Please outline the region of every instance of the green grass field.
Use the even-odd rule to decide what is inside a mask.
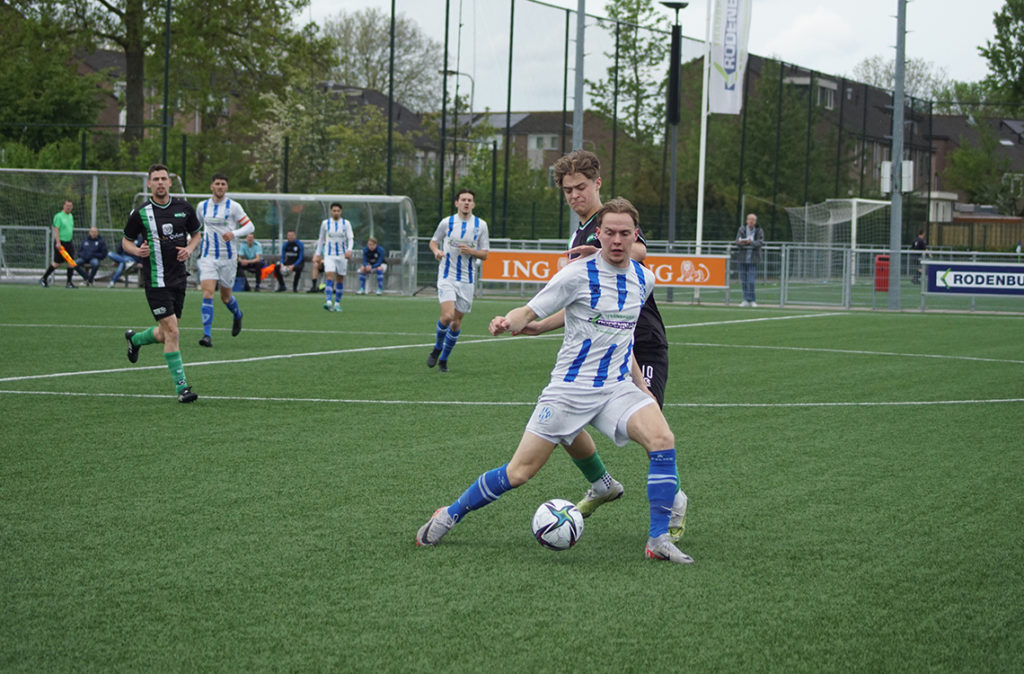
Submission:
[[[485,297],[467,318],[447,376],[425,367],[438,307],[435,299],[345,296],[343,314],[325,313],[314,295],[242,294],[245,330],[231,339],[229,314],[217,303],[213,349],[200,349],[199,293],[190,292],[183,317],[182,352],[197,404],[179,405],[158,346],[144,347],[138,365],[127,363],[122,331],[151,324],[142,291],[0,285],[0,669],[7,671],[358,671],[362,672],[883,671],[1023,671],[1024,649],[1024,316],[752,309],[662,304],[672,349],[666,414],[677,438],[680,472],[691,503],[682,549],[697,560],[691,568],[644,560],[647,523],[646,458],[636,444],[621,449],[598,437],[605,464],[626,486],[626,497],[593,515],[575,549],[555,554],[531,541],[529,520],[537,504],[553,496],[578,500],[588,485],[562,452],[532,482],[466,518],[435,549],[416,548],[414,532],[438,506],[449,503],[479,474],[508,460],[552,364],[559,338],[490,338],[486,321],[519,301]]]

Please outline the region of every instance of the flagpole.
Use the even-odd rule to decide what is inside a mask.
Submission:
[[[707,0],[707,14],[705,38],[701,106],[701,123],[699,153],[699,167],[696,224],[696,247],[695,254],[700,255],[702,251],[704,203],[704,194],[708,113],[708,96],[710,73],[710,55],[712,15],[712,0]],[[700,297],[700,288],[694,288],[694,301],[699,303]]]

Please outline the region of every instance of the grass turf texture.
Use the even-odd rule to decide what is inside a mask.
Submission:
[[[553,496],[577,500],[587,486],[561,451],[529,484],[461,522],[436,549],[417,549],[413,534],[437,506],[449,503],[483,471],[508,460],[550,368],[559,340],[486,337],[487,320],[519,302],[486,297],[467,318],[447,376],[424,367],[438,311],[436,299],[345,296],[343,314],[324,312],[320,295],[241,294],[246,328],[231,339],[229,314],[217,300],[213,349],[200,348],[199,294],[190,291],[183,316],[182,354],[198,403],[179,405],[158,345],[143,347],[138,365],[127,363],[122,330],[151,325],[141,291],[0,286],[0,404],[4,440],[0,454],[0,668],[9,671],[90,670],[591,671],[1020,671],[1024,666],[1024,441],[1024,318],[1006,316],[817,312],[662,305],[672,347],[666,414],[676,434],[681,474],[692,503],[682,549],[697,558],[693,568],[649,562],[641,557],[647,529],[646,460],[636,444],[619,449],[598,437],[605,463],[627,489],[625,498],[598,511],[573,550],[554,554],[531,541],[529,521],[537,504]]]

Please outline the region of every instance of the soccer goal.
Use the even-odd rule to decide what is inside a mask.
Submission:
[[[889,210],[890,202],[856,198],[844,199],[830,199],[818,204],[787,208],[794,243],[804,243],[801,259],[797,260],[799,274],[807,278],[829,280],[841,278],[845,268],[851,276],[851,281],[855,282],[859,270],[863,274],[867,269],[858,270],[858,260],[869,260],[870,256],[860,256],[855,253],[860,249],[883,249],[889,246]],[[847,250],[853,251],[854,264],[847,267],[844,263]]]

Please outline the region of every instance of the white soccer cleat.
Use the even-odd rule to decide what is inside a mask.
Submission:
[[[649,538],[645,550],[645,555],[647,558],[659,561],[667,561],[680,564],[693,564],[694,560],[689,556],[679,550],[670,539],[667,533],[654,538]]]
[[[621,483],[612,478],[609,490],[605,494],[597,495],[592,488],[587,491],[584,497],[576,506],[584,518],[588,518],[602,504],[616,500],[624,495],[624,489]]]
[[[448,507],[441,507],[435,511],[431,517],[418,531],[416,537],[416,542],[417,546],[432,546],[439,542],[442,537],[448,532],[455,523],[455,521],[448,512]]]
[[[341,312],[342,310],[341,303],[336,301],[333,305],[332,311],[337,312]]]
[[[683,535],[685,528],[685,524],[686,512],[688,504],[688,498],[682,490],[677,490],[672,507],[669,522],[669,537],[672,542],[678,541]]]

